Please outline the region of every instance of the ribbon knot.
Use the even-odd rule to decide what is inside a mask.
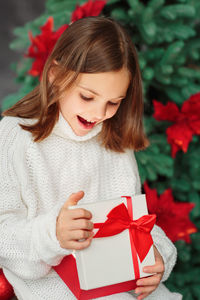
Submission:
[[[131,221],[129,225],[129,228],[134,229],[132,228],[139,229],[139,227],[135,221]]]
[[[124,203],[123,203],[113,208],[107,215],[107,220],[103,223],[95,223],[93,228],[100,228],[95,235],[94,238],[106,237],[111,236],[118,234],[127,229],[129,230],[130,235],[135,247],[141,262],[143,261],[150,249],[153,244],[153,241],[150,233],[155,223],[156,219],[156,215],[145,215],[138,219],[134,221],[130,216],[128,210]]]

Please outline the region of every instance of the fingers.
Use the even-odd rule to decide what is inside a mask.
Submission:
[[[73,220],[73,222],[71,222],[68,224],[67,225],[68,230],[75,230],[80,229],[92,231],[94,226],[92,222],[86,219],[76,219],[78,220]]]
[[[80,190],[80,192],[72,194],[65,203],[62,207],[59,214],[57,218],[56,227],[56,235],[59,242],[62,248],[78,250],[83,249],[89,246],[92,240],[93,234],[92,229],[93,231],[93,224],[90,220],[92,216],[91,212],[85,209],[81,208],[69,209],[69,207],[77,204],[80,199],[84,196],[84,192]]]
[[[156,265],[146,267],[142,270],[146,273],[150,273],[154,274],[155,273],[163,273],[164,271],[164,266],[161,264],[158,265],[154,264]]]
[[[81,208],[78,208],[74,209],[68,210],[68,216],[72,219],[91,219],[92,217],[92,216],[91,212],[85,209]]]
[[[143,270],[145,273],[163,273],[164,271],[164,265],[162,261],[158,261],[154,264],[156,265],[148,266],[144,267]]]
[[[154,286],[137,287],[135,290],[135,293],[140,295],[136,298],[139,300],[144,299],[146,297],[151,293],[158,287],[156,286],[152,285]]]
[[[139,286],[135,289],[135,293],[140,295],[136,298],[139,300],[144,299],[146,297],[155,290],[158,286],[162,277],[162,274],[158,274],[144,278],[139,279],[136,283]]]
[[[71,194],[70,196],[63,206],[63,208],[69,208],[67,207],[75,205],[79,202],[78,201],[82,199],[84,195],[84,192],[83,191],[79,191],[79,192]]]
[[[93,236],[93,232],[92,231],[82,230],[73,230],[75,231],[70,231],[68,235],[68,238],[69,240],[78,241],[80,242],[80,240],[85,239],[87,239]]]
[[[161,275],[159,274],[158,274],[148,277],[137,280],[136,284],[139,286],[149,286],[158,285],[160,283]]]
[[[165,270],[164,263],[163,259],[159,252],[155,246],[154,244],[155,263],[155,264],[151,266],[147,266],[143,268],[143,271],[147,273],[164,273]]]
[[[141,300],[146,298],[150,293],[151,292],[147,293],[140,293],[137,298],[137,300]]]
[[[71,240],[68,244],[68,249],[79,250],[85,249],[85,248],[89,247],[92,241],[92,237],[89,238],[85,240],[81,241],[79,241]]]

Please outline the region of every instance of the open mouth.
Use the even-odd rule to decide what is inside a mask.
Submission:
[[[87,129],[89,129],[93,128],[96,123],[97,122],[90,122],[79,116],[77,116],[77,117],[79,121],[79,122],[82,126],[83,127]]]

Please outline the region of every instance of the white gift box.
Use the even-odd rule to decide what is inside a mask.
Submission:
[[[80,288],[84,290],[88,290],[136,279],[133,262],[132,252],[130,244],[130,237],[128,228],[120,233],[109,237],[94,238],[91,244],[88,248],[74,252],[76,260],[77,267],[80,285]],[[127,201],[125,197],[121,197],[119,198],[107,201],[103,201],[87,204],[79,204],[69,208],[83,208],[90,211],[92,214],[92,223],[104,223],[107,219],[107,215],[113,208],[122,203],[127,207]],[[145,195],[131,196],[132,200],[133,220],[136,220],[143,216],[148,214]],[[155,265],[155,260],[153,246],[152,245],[148,253],[141,263],[137,254],[140,276],[140,278],[148,276],[153,274],[144,273],[142,270],[144,266]],[[99,229],[94,229],[95,234]]]

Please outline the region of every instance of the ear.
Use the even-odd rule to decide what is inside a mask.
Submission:
[[[53,60],[51,64],[51,66],[48,73],[48,80],[51,85],[54,80],[56,75],[57,70],[57,66],[60,64],[55,60]]]

